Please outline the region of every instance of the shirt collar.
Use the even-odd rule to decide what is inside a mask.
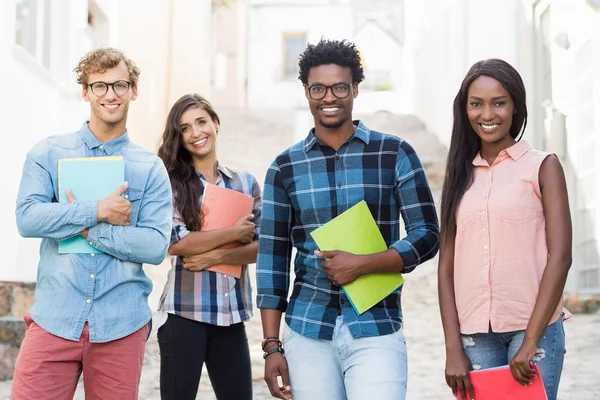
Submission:
[[[356,127],[356,129],[353,135],[348,142],[355,138],[359,139],[368,145],[370,140],[370,131],[362,121],[358,120],[354,120],[353,123]],[[307,153],[317,144],[321,145],[322,144],[317,138],[314,134],[314,126],[309,132],[308,136],[304,139],[304,151]]]
[[[233,175],[231,171],[226,167],[219,162],[217,164],[217,170],[220,174],[225,175],[229,180],[233,179]],[[201,178],[204,179],[203,175],[200,171],[196,170],[196,174]]]
[[[112,155],[119,150],[124,146],[130,142],[130,141],[127,129],[124,134],[105,143],[101,143],[89,128],[89,120],[81,126],[80,133],[88,147],[92,149],[102,146],[105,151],[108,155]]]
[[[501,151],[498,155],[495,163],[499,162],[509,157],[516,161],[519,159],[532,148],[526,140],[521,140],[510,147],[506,149]],[[473,161],[473,165],[478,166],[489,166],[486,160],[482,159],[480,152],[478,152]]]

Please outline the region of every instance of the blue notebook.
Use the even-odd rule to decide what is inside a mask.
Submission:
[[[122,156],[98,157],[61,159],[58,162],[58,179],[59,203],[68,203],[65,189],[70,189],[76,200],[82,201],[87,200],[100,200],[105,198],[111,193],[118,189],[125,179],[124,162]],[[59,241],[58,252],[62,254],[69,253],[103,253],[102,251],[91,246],[83,236],[75,236],[71,238]]]

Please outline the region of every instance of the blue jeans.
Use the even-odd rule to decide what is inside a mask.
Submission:
[[[385,399],[404,400],[406,395],[407,375],[407,354],[405,337],[401,329],[393,334],[355,339],[351,336],[347,324],[343,323],[342,317],[337,317],[332,341],[311,339],[293,331],[285,323],[283,333],[283,343],[289,371],[293,400],[346,400]]]
[[[518,351],[524,339],[525,331],[520,331],[501,333],[481,333],[470,335],[462,335],[463,348],[471,362],[474,370],[491,368],[506,365]],[[538,367],[543,380],[548,400],[556,400],[563,365],[565,350],[565,335],[561,316],[557,321],[546,328],[538,344],[538,349],[532,360]]]

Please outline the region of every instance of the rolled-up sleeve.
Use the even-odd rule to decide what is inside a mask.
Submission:
[[[415,151],[407,142],[403,142],[398,153],[395,174],[396,178],[394,190],[394,196],[400,208],[400,212],[404,222],[407,235],[400,240],[392,244],[391,248],[396,249],[402,258],[404,265],[403,273],[410,273],[420,264],[434,257],[439,248],[439,225],[434,202],[423,166]]]

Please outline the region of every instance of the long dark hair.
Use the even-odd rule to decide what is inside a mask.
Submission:
[[[180,214],[189,231],[199,231],[202,226],[202,219],[200,199],[204,189],[202,184],[196,173],[191,155],[182,145],[181,118],[185,111],[191,108],[201,108],[209,114],[214,123],[220,124],[219,118],[209,101],[197,94],[188,94],[183,96],[174,103],[168,115],[158,154],[165,165],[170,179],[174,195],[174,207]]]
[[[447,157],[445,178],[442,192],[441,215],[441,227],[442,235],[447,238],[456,228],[456,211],[462,197],[472,183],[474,168],[472,162],[481,148],[481,141],[474,131],[467,116],[466,108],[469,89],[474,80],[481,76],[488,76],[497,80],[509,94],[514,104],[515,109],[510,130],[510,134],[515,140],[520,141],[527,124],[526,90],[523,81],[517,70],[505,61],[498,59],[489,59],[475,63],[467,73],[455,98],[453,106],[454,119],[449,152]]]

